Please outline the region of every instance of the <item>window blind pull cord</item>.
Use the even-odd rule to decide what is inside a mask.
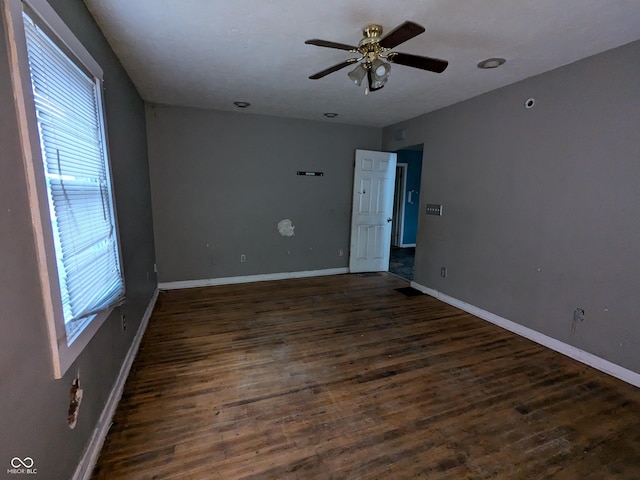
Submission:
[[[102,204],[103,218],[104,220],[108,220],[105,202],[105,196],[108,195],[108,187],[105,185],[101,183],[100,190],[100,195]]]
[[[69,198],[66,189],[64,177],[62,170],[61,162],[60,157],[60,149],[56,149],[56,155],[58,171],[58,177],[59,175],[61,189],[66,203],[69,205],[71,204],[71,200]],[[68,209],[74,221],[76,221],[72,207]],[[75,253],[75,247],[74,249],[74,255]]]
[[[58,171],[58,175],[60,179],[60,183],[63,194],[66,201],[69,202],[69,199],[66,190],[64,178],[61,165],[60,154],[60,150],[56,148],[56,155]]]
[[[60,150],[56,148],[56,156],[58,171],[58,175],[60,179],[61,188],[62,188],[65,199],[67,198],[64,181],[63,179],[61,163],[60,156]]]

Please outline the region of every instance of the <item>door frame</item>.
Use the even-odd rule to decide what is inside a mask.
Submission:
[[[392,232],[392,238],[391,243],[392,247],[404,247],[404,218],[406,198],[406,191],[408,167],[408,163],[396,163],[396,172],[393,215]]]

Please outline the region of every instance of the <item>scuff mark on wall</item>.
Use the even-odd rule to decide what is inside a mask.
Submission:
[[[74,429],[77,423],[78,416],[79,412],[79,408],[82,401],[83,395],[83,391],[80,387],[79,374],[72,383],[70,394],[70,405],[69,405],[67,421],[70,429]]]
[[[290,237],[294,235],[294,231],[295,227],[290,219],[283,219],[277,224],[278,232],[283,236]]]

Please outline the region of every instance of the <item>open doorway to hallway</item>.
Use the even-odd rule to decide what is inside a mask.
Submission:
[[[423,145],[419,144],[397,151],[397,161],[394,197],[394,206],[389,271],[407,280],[413,280],[417,228],[420,205],[420,191],[422,168]]]

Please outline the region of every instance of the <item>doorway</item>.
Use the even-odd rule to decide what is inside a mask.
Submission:
[[[406,163],[397,163],[396,168],[396,172],[394,194],[394,204],[393,213],[392,232],[391,247],[401,247],[404,234],[404,215],[406,196],[407,168],[408,164]]]
[[[400,277],[410,281],[413,279],[419,214],[420,208],[423,145],[420,144],[396,151],[397,159],[394,199],[394,208],[390,256],[389,271]]]

